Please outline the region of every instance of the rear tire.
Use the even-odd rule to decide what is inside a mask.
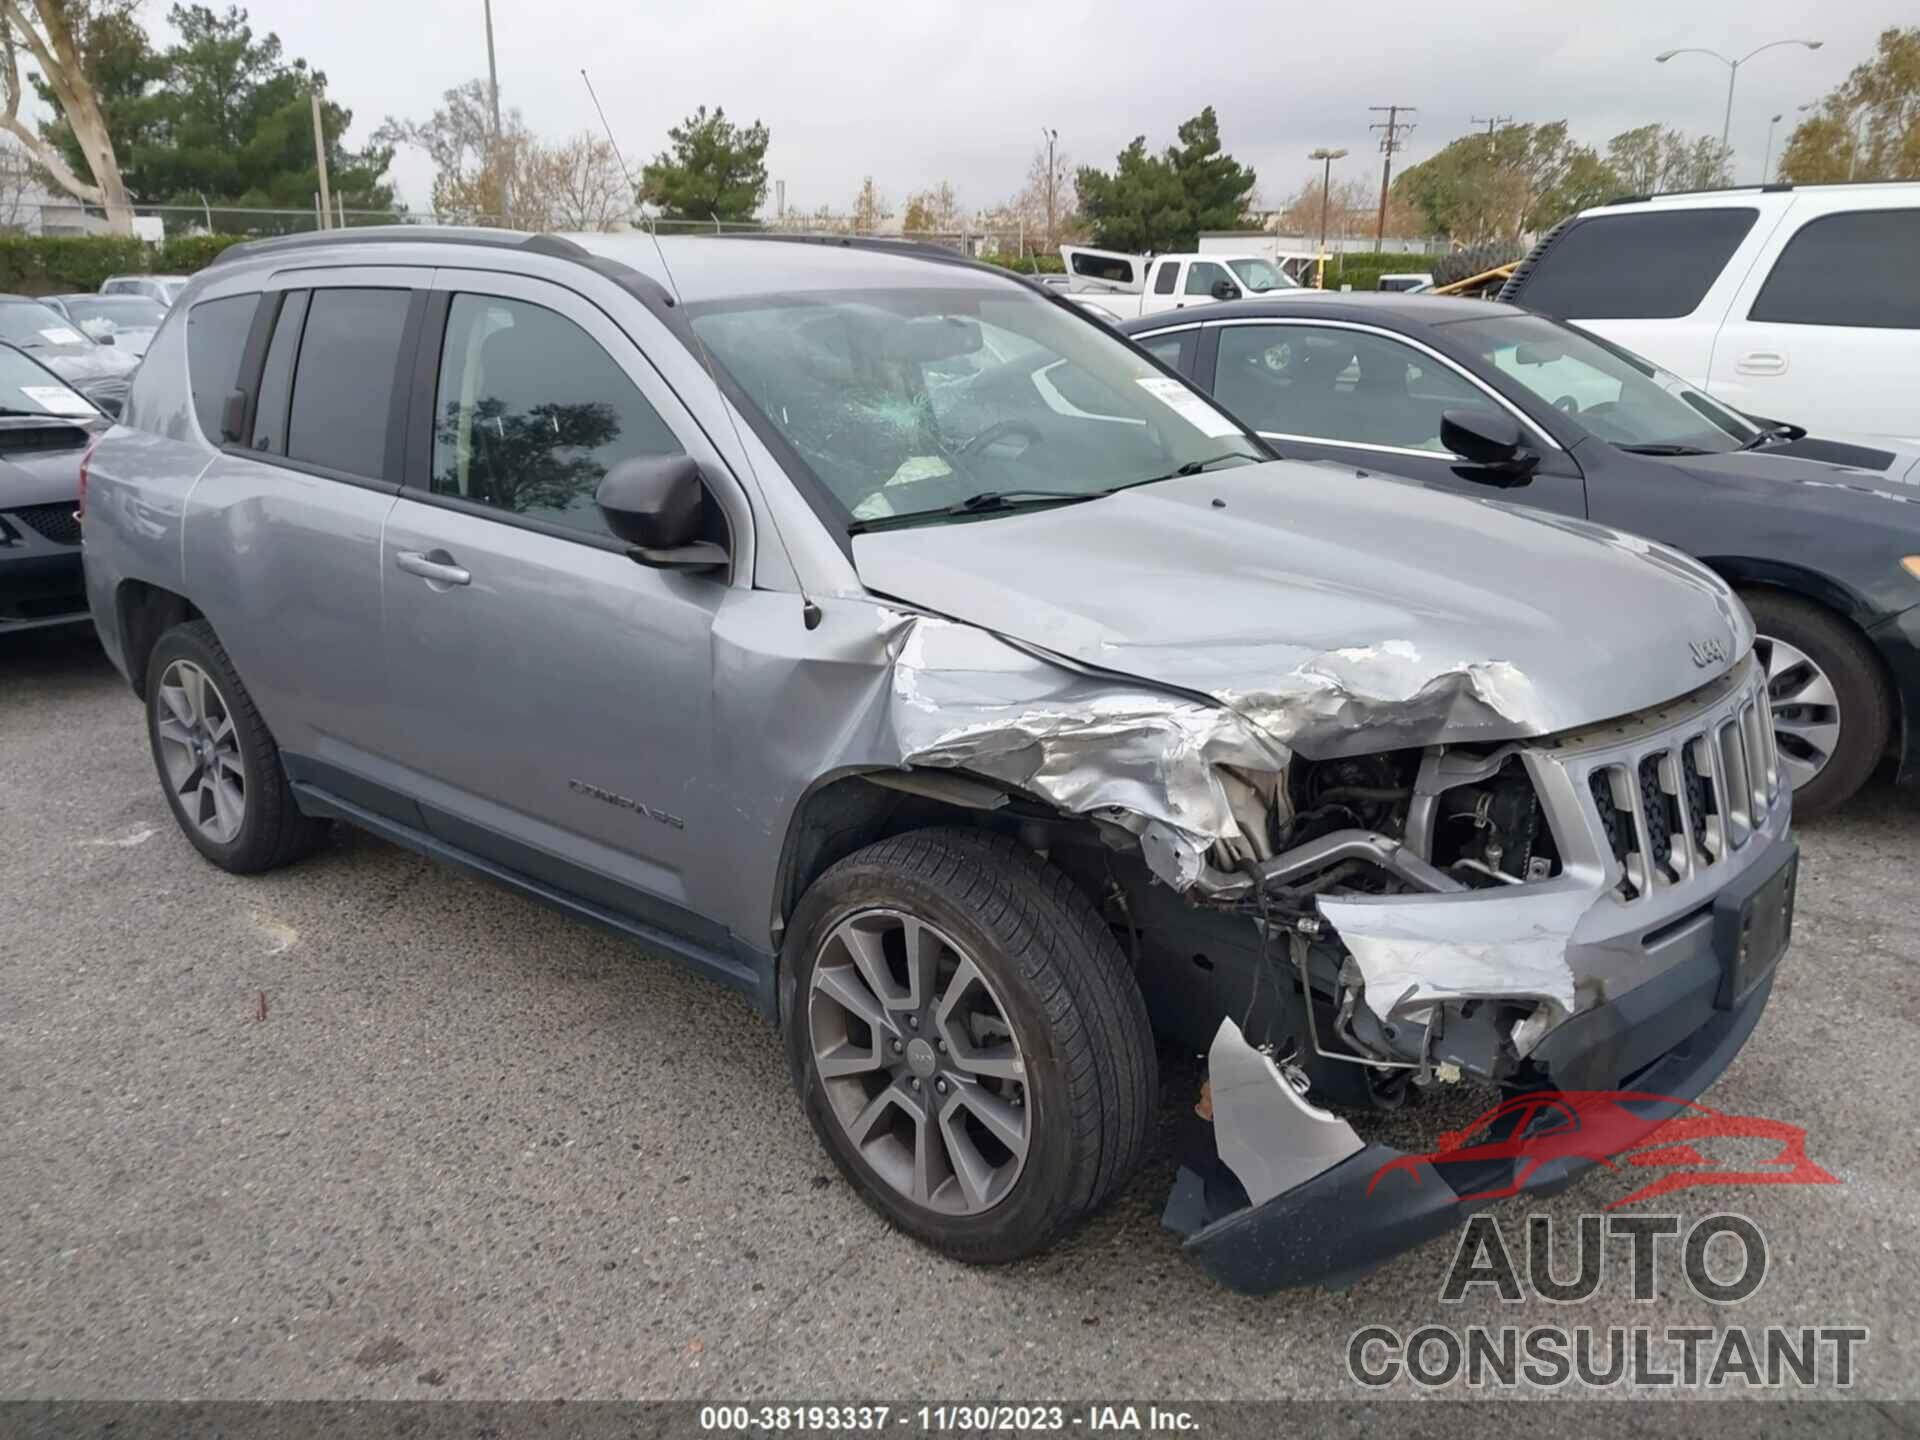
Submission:
[[[1794,788],[1795,818],[1810,819],[1828,814],[1850,799],[1870,777],[1886,750],[1891,725],[1892,697],[1879,663],[1864,636],[1848,622],[1812,602],[1778,591],[1759,589],[1741,592],[1757,628],[1756,653],[1767,669],[1781,763]]]
[[[327,835],[327,823],[299,813],[275,743],[211,626],[199,619],[170,628],[156,643],[149,660],[145,687],[150,745],[164,793],[183,833],[208,860],[230,873],[251,874],[287,864],[316,848]]]
[[[900,1229],[953,1258],[974,1263],[1005,1263],[1039,1251],[1123,1186],[1145,1155],[1157,1098],[1156,1056],[1144,1001],[1113,934],[1067,876],[1008,838],[966,829],[932,829],[883,840],[840,861],[814,882],[795,911],[783,949],[782,1017],[790,1067],[803,1107],[834,1163],[874,1209]],[[974,1124],[976,1113],[997,1118],[1003,1130]],[[981,980],[963,979],[970,963]]]

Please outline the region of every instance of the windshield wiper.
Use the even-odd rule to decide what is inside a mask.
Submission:
[[[980,492],[946,507],[855,520],[848,527],[848,533],[853,534],[946,518],[987,513],[1006,513],[1025,509],[1065,505],[1104,497],[1113,493],[1112,489],[1073,491],[1020,488]]]
[[[1257,457],[1247,455],[1242,452],[1228,452],[1199,460],[1186,462],[1167,474],[1150,477],[1114,488],[1123,489],[1201,474],[1212,466],[1231,461],[1244,461],[1248,463],[1258,463]]]
[[[1679,444],[1619,444],[1615,447],[1629,453],[1654,456],[1696,456],[1710,454],[1714,452],[1698,447]]]

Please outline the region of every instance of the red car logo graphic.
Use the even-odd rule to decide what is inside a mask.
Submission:
[[[1370,1180],[1368,1194],[1393,1172],[1405,1171],[1419,1184],[1420,1166],[1482,1168],[1510,1160],[1489,1178],[1505,1182],[1458,1197],[1464,1201],[1507,1198],[1522,1191],[1541,1166],[1562,1163],[1667,1171],[1605,1208],[1612,1209],[1702,1185],[1765,1184],[1821,1185],[1842,1183],[1807,1156],[1805,1128],[1765,1118],[1725,1114],[1695,1103],[1650,1093],[1623,1091],[1532,1092],[1508,1099],[1462,1129],[1442,1134],[1434,1152],[1400,1156],[1379,1168]],[[1771,1156],[1743,1167],[1726,1167],[1710,1157],[1715,1143],[1733,1140],[1775,1147]]]

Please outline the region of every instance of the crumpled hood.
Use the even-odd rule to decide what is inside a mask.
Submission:
[[[1494,740],[1558,732],[1669,701],[1726,672],[1751,646],[1751,621],[1724,584],[1701,565],[1664,546],[1602,527],[1331,467],[1281,461],[1172,480],[1053,510],[868,533],[853,539],[854,564],[867,588],[1103,670],[1204,694],[1234,709],[1271,736],[1311,757],[1452,740]]]

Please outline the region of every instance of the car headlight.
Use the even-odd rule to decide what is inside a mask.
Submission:
[[[1920,555],[1910,555],[1903,558],[1901,562],[1902,566],[1908,573],[1916,578],[1920,578]]]

